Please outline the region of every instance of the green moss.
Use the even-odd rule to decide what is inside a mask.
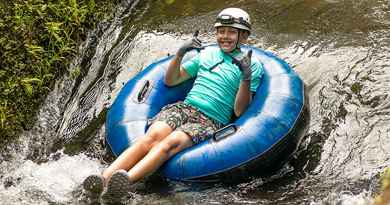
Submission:
[[[381,194],[376,197],[374,203],[374,205],[386,205],[390,204],[390,167],[387,167],[381,176],[382,185],[381,190]]]
[[[361,91],[363,87],[361,83],[357,82],[355,82],[355,83],[351,85],[351,91],[356,94],[359,94]]]
[[[387,167],[381,177],[382,181],[382,191],[387,190],[385,189],[390,189],[390,167],[388,167],[388,169]]]
[[[94,28],[96,23],[107,15],[116,2],[107,0],[95,2],[94,0],[17,0],[13,1],[1,1],[0,8],[0,49],[0,140],[18,135],[22,129],[30,129],[38,108],[49,91],[57,77],[67,72],[71,60],[77,53],[76,49],[78,44],[84,40],[88,29]],[[77,69],[71,73],[72,77],[77,77]]]
[[[73,79],[75,79],[80,76],[81,71],[80,67],[77,67],[73,69],[74,70],[69,71],[70,77]]]

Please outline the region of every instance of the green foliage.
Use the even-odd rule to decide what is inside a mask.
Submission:
[[[70,77],[73,79],[75,79],[80,75],[81,71],[80,67],[77,67],[73,69],[74,70],[69,71]]]
[[[53,84],[57,76],[66,72],[71,60],[76,54],[76,45],[85,38],[87,29],[95,27],[95,22],[107,12],[107,9],[112,7],[113,2],[109,1],[100,1],[98,6],[94,0],[14,0],[0,3],[0,27],[0,141],[5,137],[16,136],[23,129],[28,129],[31,125],[37,109]],[[74,77],[78,76],[79,69],[70,74]]]
[[[387,167],[383,173],[381,177],[382,181],[382,191],[387,190],[385,189],[390,189],[390,167]]]
[[[389,205],[390,203],[390,167],[387,167],[384,171],[381,176],[382,185],[381,190],[382,193],[380,195],[376,196],[374,201],[374,205]]]

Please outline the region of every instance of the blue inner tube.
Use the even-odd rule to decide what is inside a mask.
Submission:
[[[241,116],[226,127],[218,131],[208,140],[182,151],[166,162],[160,170],[162,175],[170,179],[185,181],[215,181],[223,179],[236,178],[261,173],[279,168],[286,162],[296,149],[301,139],[307,120],[303,115],[305,106],[304,83],[286,62],[270,53],[254,47],[246,46],[242,50],[252,49],[254,57],[258,58],[263,63],[265,72],[251,104]],[[150,65],[139,73],[124,86],[118,95],[107,115],[106,126],[106,140],[114,154],[118,155],[137,140],[137,138],[144,135],[148,127],[148,120],[155,116],[161,109],[165,105],[183,100],[193,85],[192,80],[174,87],[167,87],[164,83],[164,76],[167,68],[173,56],[169,56]],[[184,61],[194,56],[197,52],[193,51],[185,55]]]

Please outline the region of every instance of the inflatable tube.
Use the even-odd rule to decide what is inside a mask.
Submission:
[[[257,48],[245,46],[242,50],[253,49],[252,56],[256,57],[263,63],[265,72],[251,104],[245,112],[237,119],[226,127],[215,133],[212,138],[182,151],[166,162],[160,170],[163,176],[173,180],[190,181],[214,181],[235,178],[239,178],[255,174],[263,173],[277,169],[284,164],[295,151],[301,139],[306,121],[303,116],[305,103],[304,86],[303,82],[287,63],[270,53]],[[174,87],[167,87],[163,82],[166,69],[173,56],[169,56],[150,65],[139,73],[124,86],[114,102],[107,115],[106,126],[106,140],[114,154],[118,155],[136,141],[138,137],[144,135],[147,129],[149,119],[155,116],[164,105],[184,99],[186,95],[192,87],[193,81],[189,81]],[[184,61],[195,55],[197,52],[193,51],[185,55]]]

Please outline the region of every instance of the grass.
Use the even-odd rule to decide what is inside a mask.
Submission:
[[[47,94],[51,89],[57,77],[65,74],[74,75],[78,73],[67,72],[72,59],[77,53],[77,45],[85,39],[88,29],[93,29],[98,21],[106,17],[117,2],[108,0],[101,0],[97,2],[90,0],[0,0],[0,46],[0,142],[19,135],[22,130],[28,130],[31,126],[37,111]]]

